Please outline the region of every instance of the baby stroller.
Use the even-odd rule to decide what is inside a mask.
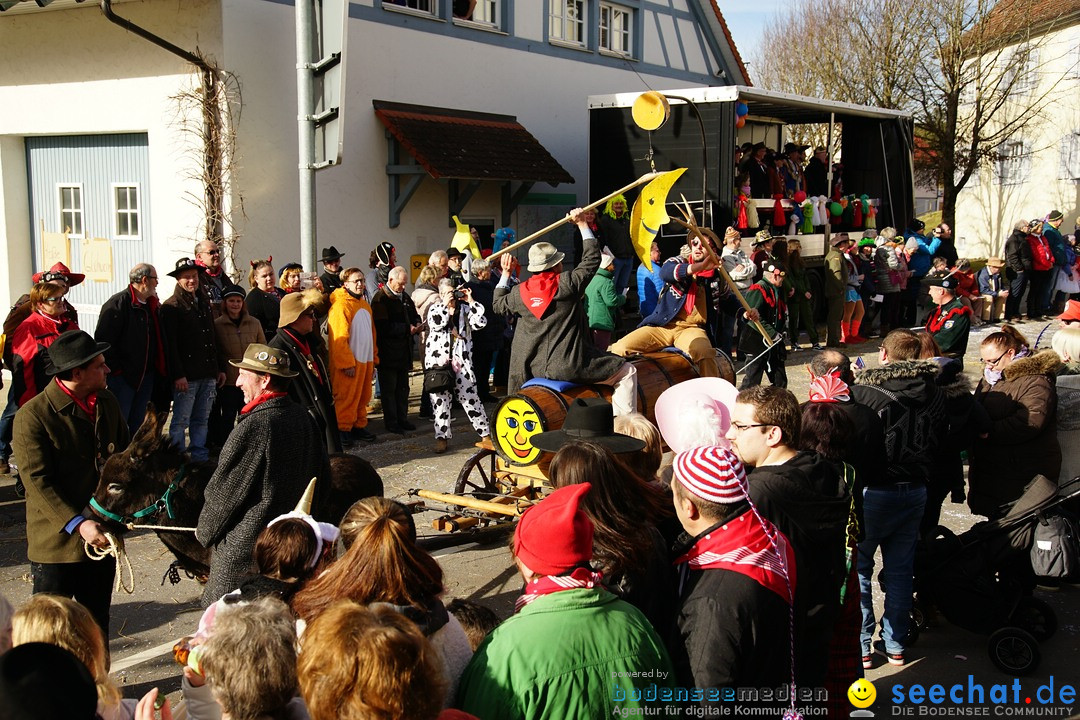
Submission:
[[[1073,481],[1071,495],[1059,495],[1059,486],[1042,476],[1036,476],[1002,518],[978,523],[959,536],[939,525],[935,538],[921,548],[916,557],[915,587],[918,594],[918,608],[932,605],[951,623],[967,630],[990,635],[988,649],[992,661],[1003,673],[1022,676],[1035,670],[1041,659],[1039,642],[1049,639],[1056,631],[1057,621],[1052,607],[1031,595],[1036,578],[1031,569],[1030,554],[1036,528],[1040,520],[1064,502],[1080,494]],[[918,627],[923,613],[917,610],[913,613]]]

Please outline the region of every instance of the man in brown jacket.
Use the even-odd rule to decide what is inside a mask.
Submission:
[[[63,333],[48,350],[55,379],[18,411],[15,418],[13,444],[20,461],[20,476],[26,488],[26,527],[33,593],[45,592],[74,598],[90,611],[108,639],[109,615],[115,566],[112,562],[93,562],[84,553],[83,542],[102,548],[109,544],[87,505],[98,483],[100,469],[110,454],[123,451],[129,442],[128,426],[115,397],[105,387],[109,370],[102,355],[111,346],[96,342],[84,331],[74,330]]]
[[[826,322],[827,326],[827,347],[841,347],[846,344],[842,340],[841,328],[848,278],[847,266],[843,256],[851,242],[847,233],[840,232],[832,236],[832,248],[824,258],[825,271],[824,284],[824,292],[827,308]]]

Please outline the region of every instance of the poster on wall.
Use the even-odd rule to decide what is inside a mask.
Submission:
[[[96,282],[113,282],[113,263],[111,242],[104,238],[82,239],[81,250],[81,271],[86,274],[86,279]]]
[[[68,235],[64,233],[42,232],[42,267],[47,268],[52,267],[55,263],[59,262],[69,267],[71,266],[70,247]]]

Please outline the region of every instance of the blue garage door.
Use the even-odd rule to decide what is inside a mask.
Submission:
[[[103,238],[109,240],[112,248],[112,278],[108,281],[87,281],[71,289],[68,297],[78,310],[81,327],[93,333],[100,307],[108,297],[126,286],[128,272],[135,264],[151,259],[148,139],[145,133],[41,137],[27,137],[26,142],[31,229],[35,270],[51,267],[60,258],[43,256],[43,233],[69,232],[70,268],[77,273],[82,270],[81,255],[82,239]]]

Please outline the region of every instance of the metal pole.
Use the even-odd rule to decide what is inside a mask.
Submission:
[[[830,116],[827,139],[827,182],[825,224],[824,238],[826,245],[822,253],[827,254],[831,236],[831,214],[828,209],[832,195],[833,167],[833,143],[835,114],[830,111]]]
[[[306,271],[316,271],[316,259],[315,248],[317,237],[315,163],[314,81],[313,64],[315,15],[314,0],[296,0],[297,103],[298,111],[300,260]]]
[[[707,138],[702,117],[696,105],[693,101],[686,97],[675,95],[665,95],[665,97],[672,99],[679,100],[687,104],[694,115],[698,123],[701,136],[702,146],[702,161],[703,165],[702,174],[702,213],[701,224],[706,226],[707,222],[706,209],[707,195],[708,161]]]

